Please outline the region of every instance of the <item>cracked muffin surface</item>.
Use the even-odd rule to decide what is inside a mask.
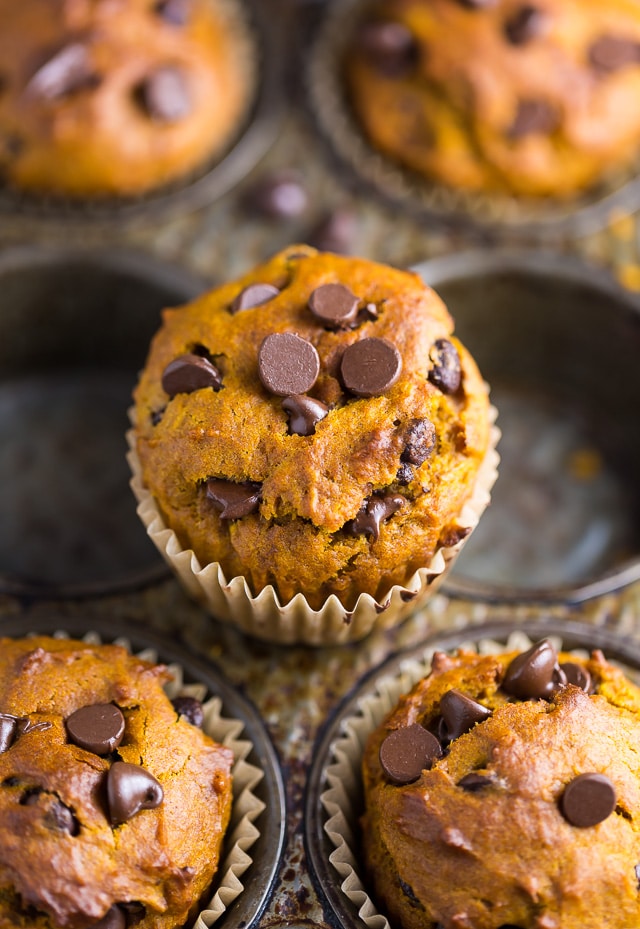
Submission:
[[[194,551],[201,565],[219,562],[228,579],[244,575],[255,595],[271,583],[283,602],[302,592],[312,608],[317,608],[334,593],[349,610],[363,591],[379,599],[428,563],[438,545],[452,545],[470,530],[457,519],[472,490],[489,442],[489,401],[486,387],[471,356],[454,336],[452,320],[441,299],[414,274],[358,258],[347,258],[295,245],[236,281],[222,285],[186,306],[165,311],[135,393],[136,440],[144,482],[181,545]]]

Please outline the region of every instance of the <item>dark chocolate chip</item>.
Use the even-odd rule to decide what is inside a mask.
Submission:
[[[113,905],[100,920],[92,924],[91,929],[125,929],[126,925],[126,919],[125,914],[121,908],[117,905]]]
[[[422,904],[415,894],[411,886],[405,882],[401,879],[399,879],[399,883],[403,894],[407,897],[409,901],[412,906],[417,908],[424,909]]]
[[[591,827],[607,819],[615,809],[616,803],[616,792],[614,786],[607,776],[597,773],[584,773],[574,778],[565,788],[560,801],[560,809],[564,817],[570,824],[582,828]]]
[[[402,76],[414,68],[418,60],[418,46],[410,29],[402,23],[393,21],[375,21],[364,24],[361,28],[358,41],[360,47],[373,67],[381,73],[391,77]]]
[[[74,744],[85,750],[98,755],[105,755],[115,750],[120,744],[124,735],[125,727],[125,721],[122,711],[113,703],[89,705],[81,708],[70,715],[66,721],[66,728],[69,739]]]
[[[364,338],[348,346],[342,356],[340,369],[343,385],[350,392],[359,397],[370,397],[382,394],[392,387],[399,378],[402,368],[402,359],[398,350],[392,343],[385,339],[375,338]]]
[[[520,7],[506,21],[504,27],[505,35],[510,43],[517,46],[523,45],[537,38],[544,30],[546,23],[546,16],[544,12],[532,5],[527,4]]]
[[[588,55],[589,61],[593,68],[604,73],[612,73],[627,66],[640,63],[640,43],[631,39],[619,36],[605,35],[596,40],[589,48]]]
[[[28,83],[26,89],[27,94],[39,97],[45,100],[55,100],[86,88],[96,86],[99,80],[93,69],[87,47],[83,44],[77,42],[68,45],[61,49],[36,71]]]
[[[17,717],[7,714],[0,714],[0,753],[6,752],[11,746],[14,740],[17,730]]]
[[[237,483],[222,479],[209,479],[206,484],[206,495],[214,504],[218,510],[221,519],[237,519],[257,512],[261,498],[261,483],[248,481],[241,483]]]
[[[558,119],[556,110],[544,100],[538,99],[528,99],[519,101],[514,119],[508,131],[509,137],[516,140],[531,134],[545,134],[553,132],[557,126]]]
[[[329,283],[320,286],[313,291],[308,301],[308,305],[313,315],[323,323],[328,329],[338,329],[349,328],[350,324],[356,319],[358,308],[358,299],[346,286],[339,283]]]
[[[396,494],[373,494],[364,504],[355,518],[347,524],[349,531],[354,535],[362,534],[371,536],[375,542],[379,537],[380,524],[388,519],[406,503],[406,498]]]
[[[428,770],[436,759],[442,756],[442,749],[437,739],[423,727],[417,724],[390,731],[380,746],[379,759],[384,772],[390,780],[399,785],[411,783],[421,776],[422,770]]]
[[[402,485],[409,485],[416,475],[413,467],[406,463],[402,463],[396,474],[396,481]]]
[[[265,175],[247,191],[244,200],[245,207],[255,213],[271,219],[292,219],[301,215],[306,209],[308,205],[308,196],[300,175],[296,171],[286,170],[280,170]]]
[[[155,7],[156,13],[164,20],[172,25],[182,26],[186,24],[190,17],[192,3],[191,0],[157,0]]]
[[[71,810],[60,800],[55,796],[40,789],[34,789],[27,792],[21,802],[28,806],[40,806],[44,809],[43,822],[47,828],[74,836],[79,833],[79,825]]]
[[[317,351],[311,343],[292,332],[278,332],[267,336],[261,344],[258,355],[258,369],[261,382],[270,393],[283,397],[304,394],[312,388],[320,372],[320,361]]]
[[[400,457],[400,462],[418,466],[424,463],[434,450],[436,442],[435,426],[427,419],[415,419],[410,424],[405,435],[405,447]]]
[[[219,370],[208,359],[195,354],[185,354],[178,357],[168,364],[162,375],[162,388],[171,398],[181,393],[191,393],[198,390],[210,387],[217,391],[222,387],[222,376]]]
[[[153,427],[157,426],[162,420],[166,407],[164,407],[160,410],[156,411],[152,411],[150,415],[150,420]]]
[[[454,345],[448,339],[437,339],[429,352],[432,365],[428,375],[428,380],[445,394],[453,394],[458,390],[461,382],[461,368],[459,354]]]
[[[280,290],[271,284],[265,283],[257,283],[246,286],[236,297],[230,307],[230,312],[234,315],[242,310],[246,310],[264,305],[279,295]]]
[[[163,789],[158,780],[141,766],[119,761],[112,764],[107,776],[107,796],[110,822],[114,825],[124,823],[140,811],[157,808],[162,802],[164,794]]]
[[[284,398],[282,404],[283,408],[289,415],[289,433],[304,436],[315,434],[315,425],[328,415],[328,407],[321,402],[305,395],[297,395]]]
[[[167,65],[157,69],[147,76],[137,90],[137,95],[148,116],[155,121],[162,123],[171,123],[179,121],[188,115],[191,109],[189,89],[184,71],[176,66]]]
[[[591,676],[587,669],[581,665],[573,662],[565,662],[560,665],[560,669],[565,675],[567,683],[572,684],[580,688],[588,694],[592,686]]]
[[[471,772],[459,780],[457,786],[462,787],[465,791],[472,792],[477,792],[486,788],[493,784],[493,778],[487,775]]]
[[[456,689],[451,689],[444,694],[441,699],[441,712],[446,728],[447,740],[452,741],[473,728],[477,723],[488,719],[491,715],[491,711],[476,701]]]
[[[522,699],[548,698],[556,688],[557,655],[556,650],[548,639],[544,639],[513,659],[507,669],[501,685],[506,692]]]
[[[193,697],[185,695],[181,695],[176,697],[172,700],[172,704],[179,716],[184,716],[189,723],[199,728],[203,728],[204,716],[202,704],[200,701]]]
[[[315,227],[311,229],[307,237],[308,244],[323,252],[328,252],[340,254],[351,254],[356,231],[356,217],[352,210],[343,207],[332,210],[319,219]]]

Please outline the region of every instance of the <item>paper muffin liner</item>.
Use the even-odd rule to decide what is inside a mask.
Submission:
[[[547,197],[528,197],[488,192],[469,192],[429,180],[378,151],[366,137],[349,105],[342,75],[344,56],[358,22],[370,0],[334,0],[324,12],[307,57],[307,92],[312,118],[333,151],[353,174],[385,199],[401,205],[411,214],[477,227],[533,239],[544,237],[555,232],[585,235],[606,227],[616,213],[630,214],[640,206],[640,154],[633,164],[611,171],[591,189],[570,199]]]
[[[284,644],[329,645],[358,641],[374,629],[389,628],[425,604],[438,588],[470,535],[449,547],[440,546],[427,566],[421,568],[403,585],[394,585],[380,604],[366,592],[360,595],[353,610],[346,610],[336,595],[331,595],[319,610],[312,610],[303,594],[298,593],[286,604],[281,604],[275,589],[270,584],[254,596],[243,576],[237,576],[228,580],[218,562],[202,566],[192,550],[183,548],[174,531],[168,527],[152,495],[143,482],[140,462],[136,448],[135,433],[132,429],[127,432],[128,453],[127,458],[132,474],[130,485],[138,502],[137,512],[152,540],[187,592],[218,619],[233,624],[249,634],[267,641]],[[491,426],[489,447],[477,473],[472,493],[456,518],[460,526],[473,530],[490,501],[491,491],[498,474],[499,455],[496,448],[501,434],[496,424],[497,412],[493,405],[490,409]],[[133,424],[136,416],[131,408],[129,415]]]
[[[253,791],[264,777],[262,770],[246,760],[253,747],[251,742],[242,738],[243,722],[223,715],[222,699],[216,696],[206,699],[207,686],[199,683],[184,683],[183,667],[178,663],[166,663],[172,679],[163,686],[170,700],[179,695],[187,695],[203,701],[203,731],[212,739],[233,751],[234,761],[232,768],[233,796],[230,820],[225,834],[220,861],[214,877],[209,897],[191,925],[193,929],[209,929],[244,890],[241,878],[252,863],[250,849],[261,834],[254,823],[266,806]],[[135,653],[136,657],[158,664],[158,653],[153,647]],[[102,645],[103,639],[97,632],[88,632],[80,640],[92,645]],[[128,639],[118,638],[109,643],[121,646],[132,652]],[[71,638],[65,631],[53,633],[54,638]]]
[[[408,658],[395,672],[382,677],[377,683],[374,692],[363,696],[357,703],[357,713],[342,720],[340,733],[331,747],[331,754],[324,772],[323,784],[329,785],[320,793],[319,801],[325,813],[324,831],[333,849],[328,858],[339,880],[339,886],[346,899],[355,907],[357,914],[369,929],[391,929],[388,918],[380,912],[369,893],[358,838],[362,799],[362,781],[361,766],[367,739],[408,691],[430,672],[434,652],[443,650],[435,642],[416,658]],[[456,647],[474,650],[480,654],[489,655],[512,651],[525,651],[533,645],[532,639],[522,630],[511,631],[505,640],[484,639],[474,640],[470,629],[470,638]],[[608,659],[611,664],[618,664],[629,677],[640,686],[640,671],[621,665],[619,661]],[[563,650],[562,636],[550,633],[545,635],[559,651]],[[570,648],[572,656],[588,658],[592,648]]]

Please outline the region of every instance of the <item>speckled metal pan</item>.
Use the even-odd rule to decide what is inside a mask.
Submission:
[[[364,929],[366,924],[357,911],[364,905],[367,918],[374,916],[375,910],[370,907],[362,890],[356,890],[357,882],[349,878],[343,891],[342,878],[329,859],[336,847],[325,831],[328,816],[320,797],[328,790],[327,770],[335,761],[336,745],[345,733],[345,722],[353,718],[363,718],[363,705],[377,695],[380,681],[388,678],[401,679],[406,690],[410,688],[417,667],[434,651],[450,651],[466,643],[471,644],[490,640],[505,645],[512,633],[525,634],[532,642],[553,635],[561,641],[563,650],[601,649],[608,659],[621,663],[636,681],[640,683],[640,641],[623,638],[619,633],[579,623],[538,620],[515,625],[508,623],[490,623],[432,637],[419,645],[399,652],[374,669],[359,683],[336,709],[317,738],[305,798],[305,841],[313,878],[319,894],[340,926],[346,929]],[[359,831],[358,819],[362,803],[359,769],[353,772],[356,783],[345,787],[350,798],[353,815],[348,817],[352,831],[349,844],[356,850]],[[366,890],[365,876],[358,872],[357,876]],[[372,717],[368,713],[367,720],[374,729]],[[364,745],[359,745],[357,751],[361,754]],[[383,925],[378,915],[376,925]]]
[[[122,592],[157,581],[166,575],[166,568],[140,525],[130,489],[124,436],[131,393],[163,307],[183,304],[203,289],[201,282],[189,274],[143,254],[115,251],[81,251],[25,245],[0,252],[0,592],[30,597],[70,597]]]
[[[446,582],[446,594],[491,602],[578,603],[618,591],[640,579],[640,337],[640,297],[625,290],[605,271],[568,256],[526,250],[479,250],[433,259],[414,268],[443,297],[456,323],[456,333],[473,354],[491,386],[502,436],[498,449],[501,457],[500,475],[492,495],[492,504]]]
[[[529,243],[547,241],[551,237],[579,237],[591,234],[606,227],[616,212],[633,213],[640,205],[640,179],[637,166],[616,175],[582,196],[565,203],[548,198],[537,199],[462,192],[428,181],[396,163],[373,148],[357,125],[345,96],[341,75],[342,63],[347,46],[356,25],[369,0],[331,0],[324,10],[316,12],[314,26],[308,30],[312,36],[307,53],[307,86],[308,102],[312,117],[333,156],[366,191],[373,192],[388,205],[424,220],[443,222],[455,228]]]

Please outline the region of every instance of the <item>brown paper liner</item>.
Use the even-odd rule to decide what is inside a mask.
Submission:
[[[127,458],[132,474],[130,484],[138,503],[137,512],[149,536],[189,594],[217,618],[235,625],[247,633],[267,641],[285,644],[330,645],[358,641],[373,630],[392,626],[423,605],[438,588],[469,536],[450,547],[439,547],[428,565],[420,569],[402,586],[395,585],[380,604],[366,592],[360,595],[353,610],[347,611],[336,595],[331,595],[319,610],[313,610],[300,592],[282,606],[274,587],[268,586],[254,596],[242,575],[227,580],[218,562],[202,566],[192,550],[183,548],[174,532],[167,525],[154,499],[143,483],[140,464],[135,445],[135,434],[133,428],[126,434],[129,450]],[[497,477],[499,458],[496,448],[501,433],[495,424],[498,411],[490,407],[491,426],[489,447],[477,474],[472,494],[456,519],[462,527],[474,529],[490,500],[491,490]],[[134,423],[134,412],[129,410],[130,419]]]

